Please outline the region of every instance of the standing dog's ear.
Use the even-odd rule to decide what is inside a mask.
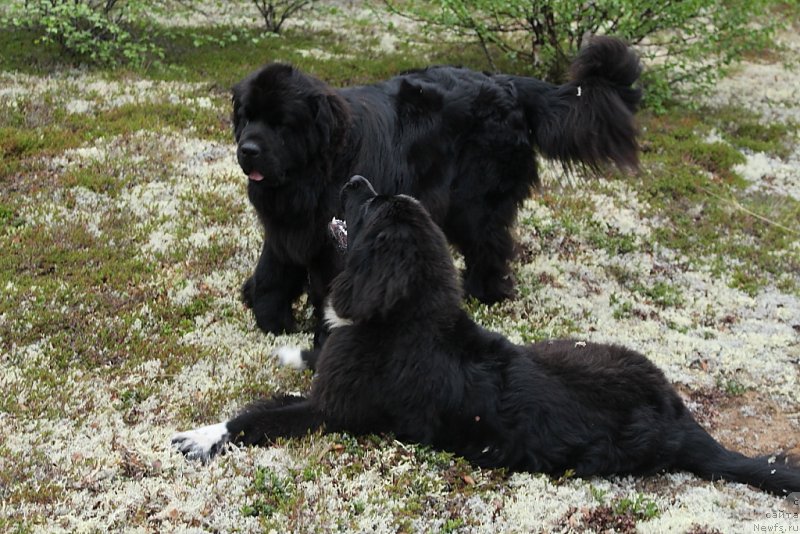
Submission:
[[[315,117],[314,122],[322,137],[322,142],[333,145],[337,147],[341,142],[344,131],[348,125],[349,117],[347,105],[341,97],[334,93],[324,93],[319,95],[315,95],[309,102],[310,106]]]
[[[332,284],[331,299],[334,309],[338,315],[359,322],[374,318],[387,319],[398,302],[410,295],[419,265],[416,242],[409,227],[403,224],[394,224],[383,229],[373,236],[367,236],[348,252],[347,264],[344,271],[338,275]]]
[[[231,120],[235,141],[238,142],[243,126],[241,119],[239,115],[241,107],[241,98],[240,93],[241,91],[238,85],[233,87],[231,92],[232,108]]]

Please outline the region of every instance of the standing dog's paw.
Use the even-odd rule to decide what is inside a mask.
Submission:
[[[254,292],[254,281],[253,276],[249,276],[241,286],[241,299],[244,304],[248,309],[252,309],[254,305],[253,290]]]
[[[199,460],[205,463],[220,451],[222,447],[229,439],[229,434],[225,422],[216,424],[209,425],[176,434],[172,438],[171,443],[175,447],[190,460]]]
[[[298,347],[285,346],[277,349],[274,353],[281,366],[288,367],[299,370],[302,370],[306,368],[306,364],[302,356],[302,350]]]

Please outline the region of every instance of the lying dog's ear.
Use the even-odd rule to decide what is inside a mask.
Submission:
[[[346,268],[333,282],[331,296],[334,308],[338,315],[358,322],[378,317],[384,319],[390,315],[398,303],[410,295],[419,264],[416,244],[410,228],[404,225],[392,225],[360,243],[353,249],[349,250]]]

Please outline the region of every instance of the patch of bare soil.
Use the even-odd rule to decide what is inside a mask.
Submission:
[[[794,461],[800,463],[800,409],[796,406],[789,407],[781,406],[765,393],[751,390],[739,395],[730,395],[719,389],[713,388],[690,390],[684,386],[677,388],[695,417],[720,443],[729,448],[751,456],[785,453]]]

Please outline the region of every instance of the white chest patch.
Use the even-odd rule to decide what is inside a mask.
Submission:
[[[329,299],[325,304],[324,315],[324,320],[328,328],[332,330],[340,327],[352,325],[352,320],[344,318],[338,316]]]
[[[229,440],[229,434],[227,429],[226,422],[209,425],[176,434],[172,438],[171,443],[189,459],[206,461],[219,451],[222,446]]]

